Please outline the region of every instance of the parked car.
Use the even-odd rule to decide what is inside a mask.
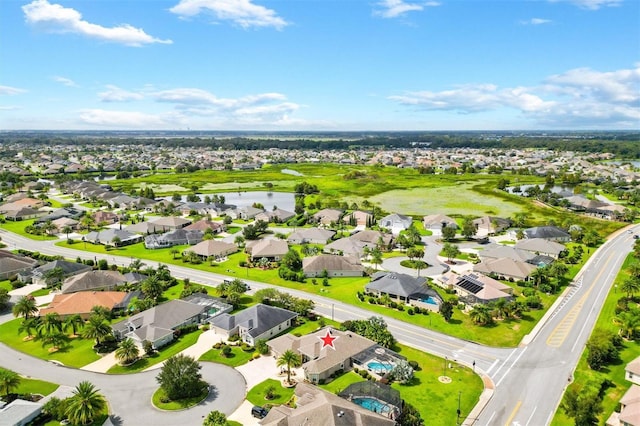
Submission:
[[[253,406],[251,412],[252,416],[258,418],[262,419],[263,418],[268,414],[268,412],[264,407],[258,406]]]

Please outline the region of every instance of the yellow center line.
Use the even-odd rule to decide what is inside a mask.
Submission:
[[[522,404],[522,400],[519,400],[513,410],[510,416],[505,424],[505,426],[511,426],[511,423],[514,418],[516,415]]]
[[[606,267],[614,255],[614,253],[612,253],[607,260],[596,277],[594,283],[580,299],[575,306],[571,309],[554,329],[549,336],[546,342],[547,345],[551,347],[560,347],[565,341],[577,319],[579,314],[583,307],[586,300],[604,272],[605,272]]]

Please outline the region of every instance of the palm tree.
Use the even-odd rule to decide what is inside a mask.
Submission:
[[[545,283],[548,277],[547,272],[548,274],[548,268],[546,267],[539,267],[534,270],[533,270],[529,276],[529,278],[533,280],[536,287],[539,287],[539,285]]]
[[[87,381],[81,381],[73,391],[73,396],[70,397],[69,404],[66,410],[66,414],[72,423],[85,425],[91,423],[96,416],[106,408],[106,400],[98,391],[93,384]]]
[[[484,305],[478,304],[475,305],[470,313],[470,317],[474,324],[481,325],[486,325],[490,324],[493,320],[492,318],[490,309]]]
[[[4,390],[5,395],[8,395],[12,389],[15,389],[19,387],[21,379],[18,374],[10,370],[0,368],[0,388]]]
[[[301,356],[290,350],[286,350],[277,360],[277,367],[286,366],[287,368],[287,382],[291,384],[290,374],[291,376],[291,367],[298,368],[302,363]]]
[[[140,259],[136,259],[132,261],[129,267],[132,271],[138,273],[145,265]]]
[[[115,354],[116,359],[122,364],[130,364],[138,358],[139,354],[139,348],[131,338],[127,338],[121,342],[118,348],[116,349]]]
[[[159,274],[156,274],[143,281],[141,285],[141,289],[145,296],[146,297],[152,300],[156,303],[158,299],[162,294],[163,290],[163,284],[160,279]]]
[[[176,248],[172,248],[170,251],[171,255],[172,253],[173,259],[176,259],[176,255],[181,252]]]
[[[74,314],[67,317],[64,322],[63,327],[64,330],[69,330],[67,329],[71,328],[73,336],[77,335],[77,330],[83,326],[84,325],[84,321],[80,315],[78,314]]]
[[[636,292],[640,291],[640,280],[635,278],[630,278],[626,280],[620,285],[620,287],[621,291],[625,292],[627,295],[627,299],[631,299],[632,297]]]
[[[36,317],[30,317],[32,318],[27,318],[23,320],[18,330],[19,333],[25,332],[27,335],[26,339],[30,339],[33,335],[32,332],[33,330],[37,330],[39,324],[40,318]]]
[[[31,296],[27,295],[20,298],[13,307],[12,311],[14,316],[18,317],[22,316],[26,320],[30,318],[31,314],[35,314],[39,310],[36,306],[35,299]]]
[[[508,318],[510,314],[510,308],[507,303],[506,299],[502,298],[493,303],[493,310],[492,314],[499,319]]]
[[[82,335],[84,338],[91,339],[95,339],[96,345],[100,345],[100,339],[107,336],[111,334],[111,328],[107,321],[101,316],[93,314],[89,318],[83,330]]]
[[[62,232],[66,234],[66,238],[69,239],[69,235],[72,231],[72,229],[69,225],[63,227]]]
[[[57,314],[55,313],[48,313],[43,318],[42,316],[37,328],[39,337],[52,335],[58,333],[62,332],[62,323]]]
[[[51,343],[53,350],[57,350],[65,344],[68,340],[68,336],[61,332],[53,332],[48,334],[43,337],[42,342],[43,347]]]
[[[633,308],[628,311],[623,311],[618,314],[614,319],[614,323],[620,326],[620,331],[622,335],[623,332],[626,339],[631,339],[636,331],[640,328],[640,312],[637,308]]]
[[[559,262],[554,262],[549,268],[549,274],[556,278],[556,289],[559,285],[561,281],[561,280],[565,275],[568,271],[568,267],[563,263]]]
[[[378,265],[382,264],[382,252],[377,247],[373,249],[372,249],[370,253],[371,259],[371,263],[375,265],[376,265],[376,270],[378,269]]]

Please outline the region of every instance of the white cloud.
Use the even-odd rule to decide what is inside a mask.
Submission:
[[[22,7],[27,22],[46,31],[61,33],[72,33],[111,42],[120,43],[129,46],[140,46],[153,43],[162,43],[171,44],[172,40],[162,40],[148,35],[141,29],[125,24],[113,27],[106,27],[88,22],[82,19],[82,15],[74,9],[64,7],[58,4],[52,4],[45,0],[36,0]]]
[[[575,69],[546,78],[538,87],[525,87],[501,88],[492,84],[471,84],[458,86],[453,89],[437,92],[429,91],[409,92],[402,95],[390,96],[389,99],[403,105],[413,107],[419,110],[440,111],[453,111],[467,114],[484,112],[502,109],[516,109],[525,117],[545,126],[572,127],[604,126],[613,127],[640,127],[640,63],[635,68],[606,72],[595,71],[588,68]]]
[[[280,30],[289,24],[273,10],[260,5],[253,4],[251,0],[181,0],[178,4],[171,8],[170,11],[178,15],[185,17],[197,16],[201,13],[209,13],[214,15],[219,21],[230,21],[243,28],[261,27],[272,27]]]
[[[98,94],[100,101],[105,102],[124,102],[140,100],[144,99],[144,95],[140,93],[136,92],[128,91],[120,88],[114,85],[106,85],[107,90]]]
[[[4,86],[0,85],[0,95],[15,95],[26,92],[26,90],[18,88],[8,86]]]
[[[538,18],[532,18],[528,20],[519,21],[523,25],[541,25],[551,23],[552,21],[548,19]]]
[[[62,84],[69,87],[78,87],[76,83],[72,80],[71,79],[59,76],[56,76],[52,77],[52,80]]]
[[[82,123],[101,128],[107,127],[121,129],[151,129],[176,127],[180,121],[180,117],[174,114],[167,114],[157,115],[134,111],[118,111],[98,109],[85,109],[80,111],[79,119]]]
[[[374,11],[375,15],[385,18],[394,18],[402,16],[409,12],[416,11],[422,11],[426,7],[433,7],[438,6],[441,4],[435,1],[421,2],[406,2],[402,0],[383,0],[375,5],[380,8]]]
[[[624,0],[548,0],[554,2],[559,2],[564,1],[569,2],[581,8],[591,10],[597,10],[603,7],[619,6]]]

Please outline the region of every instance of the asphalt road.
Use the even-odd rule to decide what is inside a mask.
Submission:
[[[390,330],[399,342],[470,366],[475,364],[476,371],[483,373],[493,381],[495,388],[494,395],[476,418],[467,418],[463,424],[524,426],[549,424],[587,339],[609,288],[633,244],[631,234],[621,231],[600,248],[576,278],[575,283],[549,315],[548,320],[530,342],[517,348],[494,348],[476,344],[429,330],[390,318],[385,318]],[[101,258],[120,265],[128,265],[132,259],[108,254],[87,253],[53,245],[52,241],[35,241],[0,230],[1,239],[12,249],[18,247],[47,254],[62,255],[66,257]],[[317,313],[339,321],[371,317],[371,312],[324,297],[287,289],[293,295],[314,300]],[[205,272],[174,265],[168,265],[173,275],[179,278],[188,278],[193,282],[215,286],[228,276]],[[130,416],[135,416],[128,407],[113,403],[112,412],[129,422]],[[239,276],[255,290],[272,286],[252,280],[247,276]],[[136,394],[139,386],[135,375],[118,378],[134,381]],[[145,260],[145,264],[156,267],[157,263]],[[109,398],[119,394],[109,391]],[[3,365],[7,358],[3,355]],[[34,373],[26,373],[45,378]],[[463,418],[470,413],[462,413]],[[129,402],[135,398],[132,394]]]

